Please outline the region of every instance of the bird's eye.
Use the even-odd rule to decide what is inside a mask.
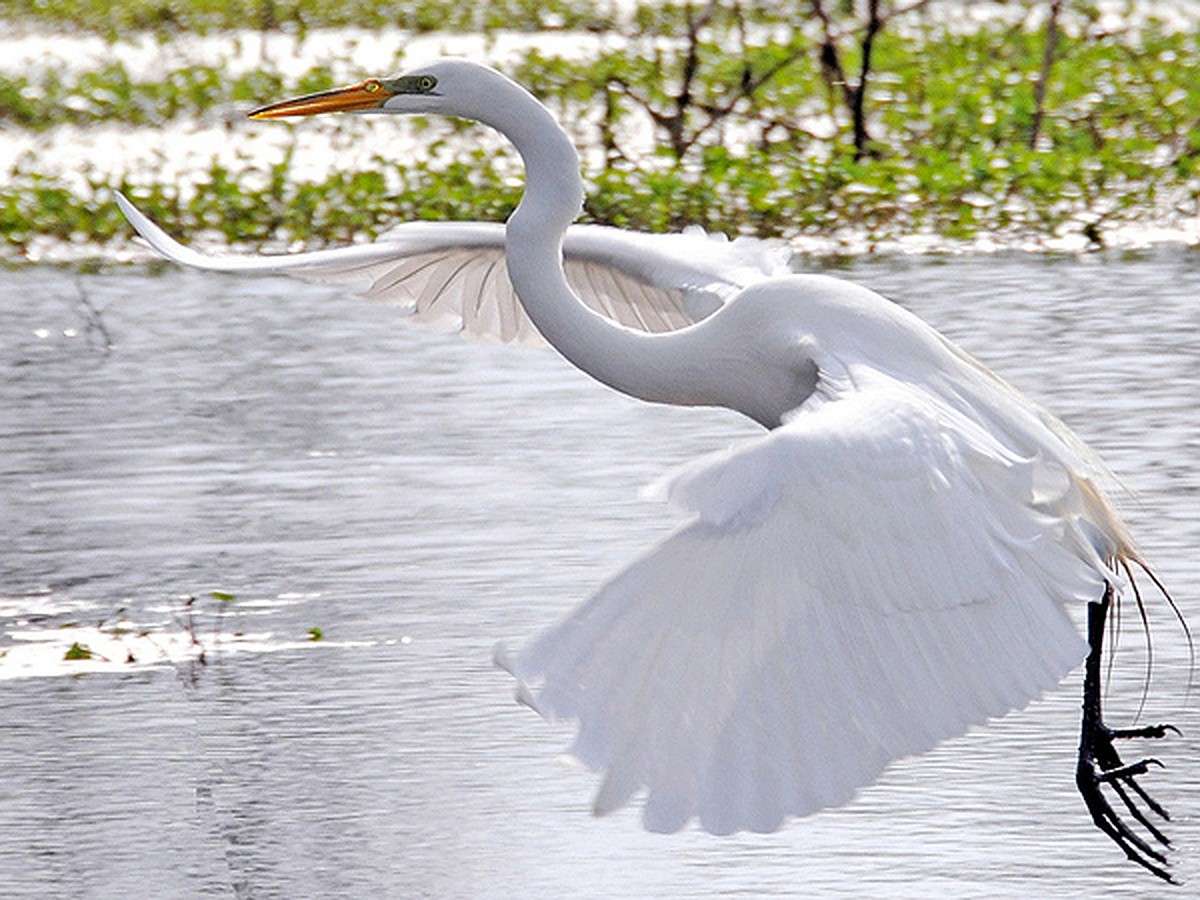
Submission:
[[[381,83],[377,80],[372,79],[364,82],[363,88],[368,92],[374,93],[382,89]]]
[[[421,91],[428,92],[433,90],[437,83],[437,79],[429,74],[425,76],[421,76],[418,81],[418,86]]]

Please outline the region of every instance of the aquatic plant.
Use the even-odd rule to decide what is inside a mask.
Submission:
[[[1122,31],[1105,30],[1093,4],[1009,3],[1001,16],[951,28],[932,3],[878,4],[891,14],[874,23],[847,5],[808,0],[794,5],[755,3],[698,8],[670,3],[642,4],[625,13],[554,19],[561,27],[615,27],[620,37],[574,59],[528,48],[508,69],[558,112],[585,153],[588,221],[653,231],[696,224],[718,231],[796,238],[848,234],[875,243],[913,234],[968,240],[984,235],[1023,242],[1074,233],[1099,246],[1113,227],[1131,221],[1176,221],[1200,214],[1200,85],[1200,29],[1166,25],[1149,15]],[[354,166],[339,159],[326,175],[299,165],[295,146],[276,159],[212,160],[180,181],[140,170],[63,172],[27,155],[13,167],[0,200],[0,241],[19,256],[37,241],[100,242],[129,234],[109,192],[118,187],[174,232],[207,232],[229,242],[319,244],[371,237],[409,218],[503,219],[519,195],[514,158],[481,145],[477,130],[431,131],[420,155],[390,154],[387,145]],[[289,79],[272,63],[232,76],[220,64],[183,64],[160,81],[139,80],[119,61],[80,71],[37,70],[0,75],[0,119],[28,132],[115,122],[142,128],[215,117],[233,123],[253,104],[328,87],[354,68],[352,56],[325,59]],[[201,31],[270,14],[270,29],[301,17],[309,27],[355,23],[370,27],[385,7],[213,2],[190,6],[169,28]],[[103,5],[18,2],[7,15],[97,27]],[[488,16],[511,5],[469,6],[476,31],[490,29]],[[112,16],[154,17],[148,2],[104,13]],[[360,140],[349,122],[344,133],[345,143]],[[419,8],[401,4],[392,22]]]
[[[87,646],[78,642],[74,642],[64,655],[64,660],[75,661],[89,660],[93,658],[93,653]]]
[[[120,4],[107,0],[7,0],[1,15],[10,22],[43,25],[50,24],[95,32],[115,42],[132,31],[152,31],[166,38],[185,32],[206,33],[252,28],[267,31],[289,31],[303,34],[313,29],[350,26],[371,29],[392,26],[419,32],[440,31],[492,31],[500,29],[535,31],[549,27],[593,30],[612,26],[614,18],[593,0],[473,0],[450,4],[440,0],[361,0],[353,4],[322,0],[195,0],[183,4],[152,0],[124,0]]]

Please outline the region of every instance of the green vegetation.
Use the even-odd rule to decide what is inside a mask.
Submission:
[[[446,161],[447,149],[405,168],[376,157],[377,168],[362,172],[340,171],[319,182],[290,178],[291,158],[265,169],[252,166],[235,173],[216,162],[194,177],[195,189],[186,197],[176,184],[142,184],[128,177],[116,181],[88,178],[88,192],[78,195],[60,179],[20,168],[13,173],[5,193],[0,195],[0,236],[12,246],[23,246],[42,236],[68,241],[105,241],[128,236],[130,229],[111,198],[113,189],[126,193],[151,217],[179,233],[215,231],[231,242],[265,243],[280,236],[312,243],[348,241],[361,234],[374,235],[398,222],[418,218],[503,220],[515,207],[521,187],[505,177],[486,153],[476,150]],[[245,187],[244,179],[266,175],[269,188],[258,193]],[[397,193],[386,189],[383,168],[392,168],[401,185]]]
[[[134,31],[151,31],[169,40],[182,32],[206,33],[249,28],[267,31],[284,30],[301,34],[317,28],[358,27],[372,30],[390,26],[418,32],[442,31],[471,32],[507,29],[538,31],[548,27],[595,30],[610,27],[613,21],[591,0],[475,0],[471,2],[447,3],[443,0],[361,0],[352,4],[330,0],[151,0],[6,0],[0,4],[0,19],[31,25],[53,24],[96,33],[114,41]]]
[[[307,631],[307,633],[311,642],[317,642],[322,640],[324,636],[323,630],[319,627],[314,626]]]
[[[231,78],[221,66],[188,66],[175,69],[162,82],[136,82],[122,63],[113,62],[99,70],[63,74],[49,68],[30,77],[23,74],[0,75],[0,120],[30,131],[42,131],[61,124],[88,125],[113,121],[132,126],[157,126],[177,118],[202,116],[229,104],[251,104],[262,98],[326,90],[336,85],[328,67],[314,67],[297,81],[287,83],[274,69],[265,68]]]
[[[75,641],[70,648],[64,653],[64,660],[70,661],[89,660],[93,658],[93,652],[85,645]]]
[[[552,107],[586,153],[587,221],[663,231],[693,224],[720,231],[786,237],[851,233],[877,242],[917,233],[959,240],[986,234],[1012,240],[1080,233],[1099,245],[1115,223],[1200,215],[1200,28],[1168,28],[1150,16],[1118,32],[1104,31],[1092,3],[1036,0],[998,4],[1008,15],[963,30],[947,27],[936,2],[881,2],[873,19],[864,4],[815,0],[747,3],[700,9],[668,2],[642,5],[618,22],[608,3],[552,5],[523,0],[450,6],[432,2],[347,4],[213,1],[193,4],[24,1],[6,4],[0,17],[117,33],[143,27],[177,40],[179,30],[208,31],[252,23],[265,29],[397,24],[410,29],[616,28],[624,39],[577,60],[529,49],[508,71]],[[249,159],[235,171],[214,161],[182,186],[136,172],[67,178],[27,156],[11,171],[0,201],[0,241],[17,251],[42,236],[82,243],[128,235],[109,190],[119,188],[174,233],[215,232],[230,241],[344,242],[413,218],[502,220],[520,196],[515,159],[480,148],[473,128],[436,129],[421,157],[396,161],[382,145],[366,166],[317,179],[299,174],[292,152],[272,163]],[[271,65],[233,77],[220,66],[180,66],[161,82],[140,82],[118,61],[92,71],[0,74],[0,122],[31,132],[112,121],[148,128],[215,115],[334,84],[333,69],[353,70],[351,59],[326,61],[289,80]],[[299,123],[293,141],[318,123]],[[341,120],[350,136],[358,123]]]

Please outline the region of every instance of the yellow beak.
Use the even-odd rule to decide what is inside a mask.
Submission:
[[[377,80],[371,79],[361,83],[338,89],[316,93],[262,107],[248,114],[251,119],[272,119],[293,116],[305,116],[330,112],[364,111],[381,107],[392,94]]]

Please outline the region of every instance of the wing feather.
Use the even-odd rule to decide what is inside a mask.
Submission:
[[[1087,500],[1067,489],[1048,506],[1040,491],[1045,463],[1018,455],[950,406],[905,385],[882,377],[803,411],[777,430],[683,469],[667,486],[669,498],[694,514],[693,521],[633,565],[508,665],[519,679],[541,684],[532,703],[544,716],[579,720],[573,753],[604,775],[594,805],[599,814],[615,809],[645,789],[644,821],[651,830],[674,831],[694,817],[714,833],[774,830],[787,815],[802,815],[845,803],[895,759],[921,752],[977,723],[1018,708],[1052,687],[1083,657],[1086,647],[1067,611],[1068,604],[1100,595],[1104,576],[1078,515]]]
[[[275,256],[221,256],[200,254],[177,243],[118,193],[117,202],[127,219],[156,252],[175,262],[197,268],[220,271],[285,273],[313,281],[351,285],[373,299],[400,303],[416,321],[456,329],[470,336],[533,344],[542,342],[510,285],[504,261],[504,225],[489,223],[410,222],[392,229],[373,244]],[[564,239],[564,266],[568,279],[584,303],[617,323],[653,333],[674,330],[704,319],[749,283],[788,272],[787,251],[780,245],[744,237],[731,241],[697,232],[669,235],[652,235],[595,226],[571,226]]]

